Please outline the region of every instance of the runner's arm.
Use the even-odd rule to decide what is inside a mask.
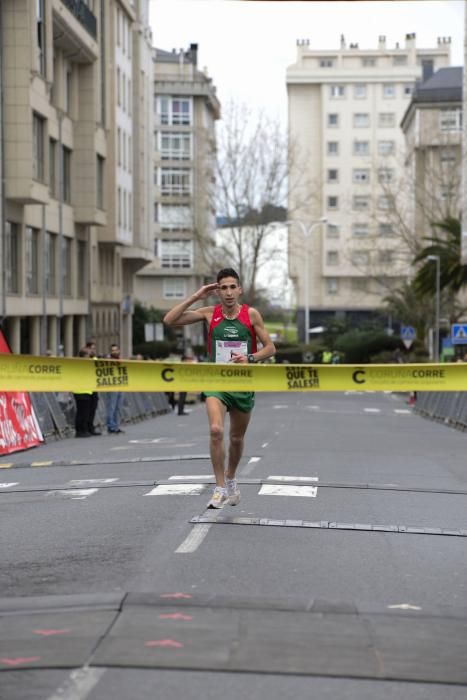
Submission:
[[[169,326],[178,326],[191,324],[208,319],[209,315],[212,314],[212,306],[197,308],[199,309],[189,310],[189,307],[198,301],[206,298],[214,292],[218,287],[218,283],[214,283],[205,285],[187,299],[175,306],[164,315],[163,322]]]

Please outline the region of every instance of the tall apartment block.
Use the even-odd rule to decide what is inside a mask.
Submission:
[[[395,225],[394,208],[402,212],[407,211],[406,193],[396,190],[399,177],[404,169],[404,137],[400,125],[417,81],[428,79],[437,69],[450,65],[450,38],[439,38],[435,48],[417,49],[415,34],[406,34],[404,46],[387,47],[385,36],[380,35],[377,50],[363,50],[356,44],[347,45],[343,36],[338,50],[312,51],[308,41],[297,41],[297,61],[287,69],[289,132],[291,155],[289,218],[301,221],[302,225],[291,226],[289,236],[289,273],[294,283],[298,303],[301,338],[305,338],[304,310],[307,306],[304,296],[308,276],[309,328],[324,325],[328,317],[348,318],[356,324],[371,316],[389,290],[409,275],[410,255],[403,238]],[[327,218],[327,223],[314,227],[308,240],[302,233],[322,217]]]
[[[209,271],[203,252],[214,244],[215,224],[214,194],[216,141],[215,136],[215,122],[220,116],[220,105],[211,79],[197,67],[197,44],[191,44],[188,50],[172,51],[154,50],[154,104],[155,120],[153,146],[154,179],[153,184],[153,240],[155,260],[137,273],[135,295],[144,305],[166,310],[195,291],[204,283]],[[202,344],[204,330],[200,324],[180,328],[180,344],[186,346]]]
[[[0,7],[0,45],[3,88],[1,110],[3,124],[1,174],[3,181],[1,235],[3,257],[1,293],[1,322],[13,352],[75,355],[87,337],[95,337],[99,352],[107,352],[111,342],[119,342],[125,356],[131,352],[131,321],[134,272],[152,258],[152,244],[147,220],[152,186],[150,156],[141,156],[142,142],[152,131],[152,78],[151,37],[148,25],[148,0],[2,0]]]

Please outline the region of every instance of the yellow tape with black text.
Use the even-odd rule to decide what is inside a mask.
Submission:
[[[181,391],[256,391],[260,392],[303,391],[307,392],[326,391],[467,391],[467,363],[435,364],[353,365],[297,365],[273,364],[261,365],[197,363],[175,363],[152,361],[136,361],[101,359],[81,359],[1,354],[0,359],[0,390],[6,391],[50,392],[113,391],[148,392]]]

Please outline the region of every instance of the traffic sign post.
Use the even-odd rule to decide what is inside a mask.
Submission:
[[[416,333],[414,327],[410,326],[401,326],[400,333],[401,339],[407,349],[411,349],[410,348],[416,338]]]
[[[462,345],[467,345],[467,324],[451,324],[451,340],[453,344]]]

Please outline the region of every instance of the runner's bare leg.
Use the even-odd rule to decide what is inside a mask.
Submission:
[[[225,458],[224,435],[224,428],[225,416],[227,411],[226,407],[218,398],[208,396],[206,399],[206,406],[209,423],[210,433],[210,454],[215,478],[217,486],[224,487],[224,468]]]
[[[244,445],[244,438],[251,416],[251,412],[247,413],[233,409],[230,412],[230,435],[229,442],[228,465],[226,475],[228,479],[234,479],[239,462],[243,453]]]

